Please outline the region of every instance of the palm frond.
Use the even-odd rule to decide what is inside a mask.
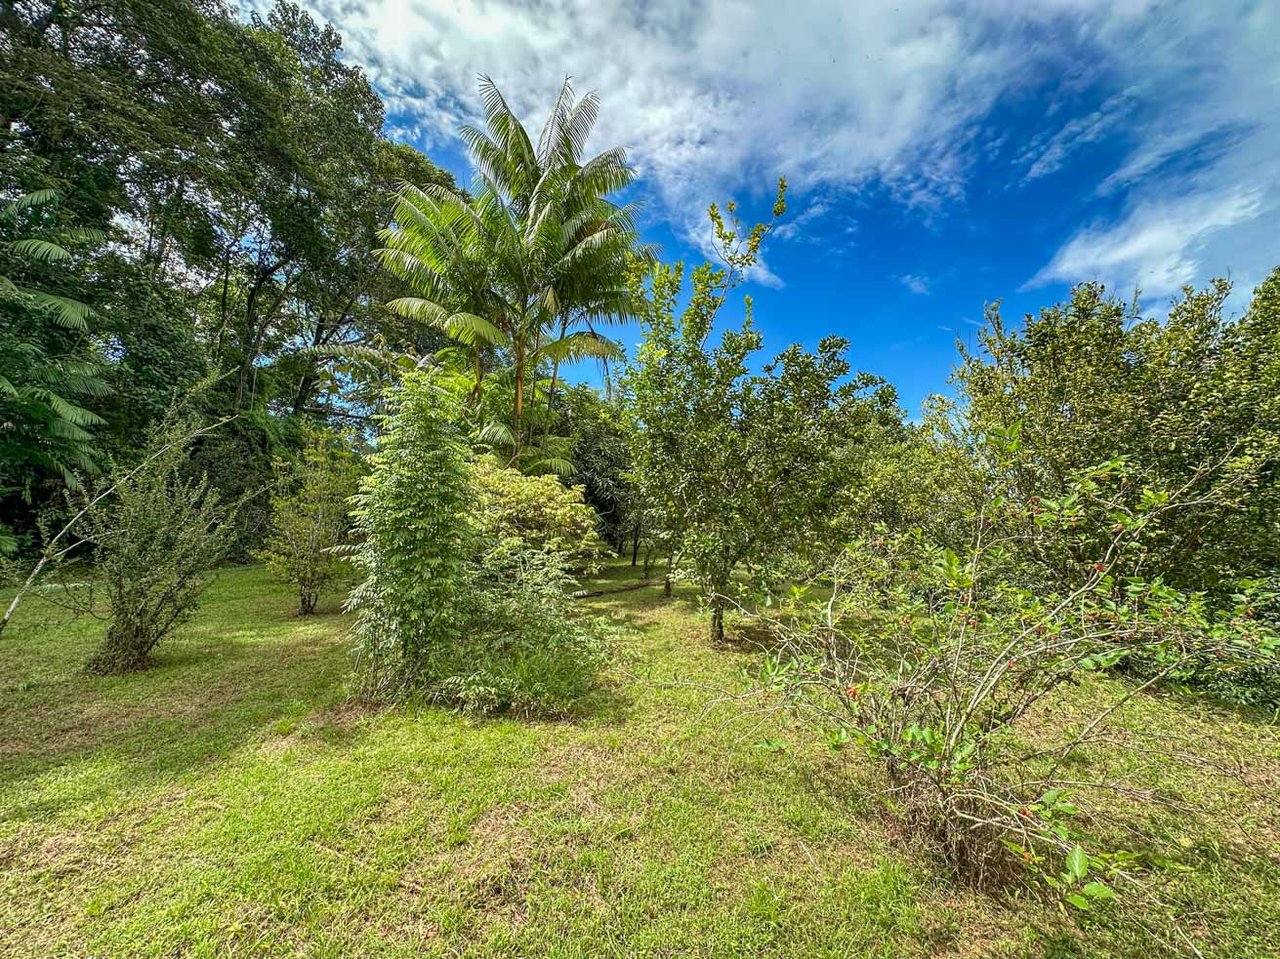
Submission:
[[[68,329],[87,330],[87,320],[93,313],[92,309],[82,302],[70,298],[41,291],[21,289],[36,305],[52,312],[55,323]]]
[[[72,254],[59,244],[46,240],[32,237],[12,241],[6,244],[7,248],[18,255],[40,263],[51,263],[65,261],[72,258]]]

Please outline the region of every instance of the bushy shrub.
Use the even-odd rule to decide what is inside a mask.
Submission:
[[[608,548],[597,532],[597,516],[585,501],[581,487],[565,487],[554,475],[527,475],[500,465],[491,455],[477,458],[472,467],[477,498],[473,518],[478,534],[483,538],[495,541],[515,539],[529,549],[557,554],[572,569],[587,569],[608,554]]]
[[[571,523],[559,516],[551,526],[579,530],[583,505],[574,495],[544,495],[542,483],[526,484],[489,467],[469,468],[453,398],[436,388],[428,372],[408,374],[392,396],[384,430],[357,499],[356,524],[364,538],[355,559],[367,578],[351,595],[364,662],[365,690],[373,695],[412,693],[477,714],[504,713],[564,715],[592,684],[603,660],[607,630],[602,622],[572,614],[565,554],[543,535],[544,527],[530,526],[531,543],[518,534],[527,530],[495,509],[476,513],[479,502],[492,504],[512,488],[530,495],[513,514],[525,521],[530,514],[541,515],[548,499],[565,510]],[[488,501],[477,491],[478,476],[491,484]],[[594,525],[588,517],[586,531],[594,536]]]
[[[348,572],[349,564],[340,550],[351,541],[351,498],[356,494],[361,467],[353,453],[342,445],[342,438],[317,430],[295,462],[277,461],[280,488],[272,500],[271,527],[263,547],[257,554],[276,577],[298,587],[300,615],[314,613],[320,594]]]
[[[467,461],[468,449],[459,430],[456,400],[435,385],[429,371],[407,372],[389,397],[376,452],[370,458],[370,472],[361,481],[353,517],[362,542],[353,559],[365,578],[352,593],[347,606],[356,612],[355,632],[360,642],[364,688],[370,695],[386,695],[431,681],[429,666],[444,651],[461,641],[466,622],[459,605],[466,592],[466,564],[472,553],[473,534],[465,515],[474,495]]]
[[[1171,682],[1186,691],[1208,696],[1220,702],[1235,706],[1261,709],[1280,718],[1280,659],[1273,657],[1220,657],[1209,649],[1190,656],[1170,674]],[[1280,585],[1273,579],[1241,580],[1226,609],[1234,616],[1237,627],[1261,636],[1270,636],[1280,631]],[[1125,663],[1127,671],[1140,678],[1148,678],[1162,670],[1162,663],[1149,657],[1136,655]]]
[[[475,714],[511,713],[562,716],[571,713],[591,690],[606,659],[612,627],[606,619],[576,615],[569,595],[573,583],[560,554],[524,547],[517,541],[509,539],[494,544],[469,567],[469,591],[465,604],[471,626],[466,642],[442,651],[429,670],[437,677],[434,698]]]
[[[229,509],[205,478],[188,478],[188,455],[194,428],[182,418],[170,417],[152,432],[145,460],[133,469],[116,468],[108,483],[115,488],[108,497],[86,492],[84,514],[76,531],[96,549],[96,579],[108,596],[110,615],[104,643],[88,665],[88,671],[99,674],[122,673],[146,667],[154,647],[195,613],[210,571],[225,558],[234,538]]]
[[[1110,538],[1095,555],[1088,578],[1070,592],[1036,594],[1010,585],[996,573],[1006,560],[1007,542],[992,536],[994,515],[1009,505],[998,501],[978,513],[969,545],[961,554],[915,535],[887,535],[851,546],[821,578],[823,600],[812,604],[799,588],[790,607],[772,623],[780,645],[764,672],[766,685],[785,694],[787,705],[816,718],[835,736],[833,743],[858,742],[883,764],[892,806],[915,834],[930,840],[956,876],[979,885],[1000,884],[1020,875],[1055,888],[1080,909],[1114,894],[1108,883],[1124,859],[1111,850],[1086,852],[1071,822],[1080,805],[1094,793],[1124,788],[1124,784],[1069,765],[1080,748],[1108,737],[1107,720],[1121,703],[1159,680],[1174,679],[1197,660],[1256,665],[1274,656],[1280,638],[1248,614],[1256,595],[1246,589],[1235,609],[1220,612],[1203,595],[1115,573],[1145,549],[1145,535],[1178,500],[1153,495],[1141,511],[1115,506],[1108,523]],[[1134,659],[1152,664],[1146,680],[1119,687],[1112,701],[1096,708],[1070,729],[1038,728],[1033,746],[1021,740],[1019,720],[1091,674]],[[1069,484],[1076,499],[1106,501],[1107,469]],[[1067,509],[1045,520],[1040,529],[1075,523],[1077,513]]]

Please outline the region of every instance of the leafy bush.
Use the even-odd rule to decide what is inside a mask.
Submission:
[[[586,505],[581,487],[566,487],[553,475],[530,476],[500,465],[492,456],[477,458],[472,468],[478,501],[473,516],[478,535],[491,540],[515,539],[530,549],[560,555],[571,568],[586,568],[608,554],[608,549],[597,533],[597,518],[591,507]]]
[[[436,386],[428,371],[408,371],[391,393],[376,452],[369,459],[371,471],[362,479],[353,516],[362,542],[353,559],[366,578],[352,593],[348,605],[356,613],[355,634],[359,637],[366,693],[381,696],[432,681],[429,666],[442,651],[460,642],[466,624],[459,605],[466,592],[466,564],[472,552],[473,535],[465,515],[474,495],[467,463],[468,449],[458,428],[456,400]]]
[[[786,694],[788,705],[818,718],[841,742],[858,741],[882,764],[888,779],[888,795],[909,829],[930,840],[956,876],[979,885],[999,884],[1020,875],[1056,888],[1080,909],[1114,893],[1100,878],[1117,877],[1125,857],[1107,852],[1086,853],[1070,823],[1084,797],[1124,786],[1067,766],[1081,747],[1107,738],[1106,720],[1120,704],[1159,680],[1175,678],[1197,659],[1244,664],[1266,662],[1280,642],[1275,633],[1246,614],[1255,599],[1251,589],[1242,594],[1239,608],[1218,613],[1204,595],[1179,592],[1158,581],[1116,576],[1115,569],[1145,548],[1145,536],[1178,501],[1155,496],[1141,512],[1119,509],[1110,519],[1116,530],[1094,559],[1088,578],[1071,592],[1037,594],[1008,585],[996,573],[1009,545],[991,534],[993,517],[979,513],[968,549],[962,555],[912,534],[885,536],[852,546],[820,579],[827,596],[813,604],[799,588],[788,611],[772,623],[781,645],[764,672],[767,685]],[[1128,685],[1073,729],[1038,728],[1033,746],[1021,741],[1018,721],[1093,673],[1139,657],[1155,666],[1145,682]],[[1105,470],[1071,484],[1079,499],[1107,497],[1093,489],[1111,475]],[[998,501],[988,505],[993,515],[1009,506]],[[1075,522],[1069,511],[1054,522]]]
[[[195,428],[188,422],[172,415],[153,431],[145,460],[131,470],[116,468],[109,483],[115,487],[110,496],[84,493],[84,514],[77,529],[81,538],[95,547],[97,555],[96,577],[109,599],[110,616],[104,643],[87,667],[90,672],[104,674],[129,672],[145,667],[155,646],[194,614],[208,581],[208,572],[225,559],[233,537],[229,509],[205,478],[188,478],[188,454]]]
[[[349,565],[340,550],[351,541],[351,498],[355,495],[360,475],[360,465],[352,452],[342,446],[340,438],[317,430],[296,462],[277,461],[277,470],[281,475],[282,488],[272,499],[272,526],[263,547],[257,554],[274,575],[298,587],[300,615],[314,613],[320,594],[346,573]]]
[[[607,658],[611,625],[603,618],[574,615],[569,591],[573,583],[559,554],[526,548],[513,539],[501,540],[470,565],[470,589],[465,603],[472,626],[466,641],[441,652],[429,669],[437,677],[433,697],[475,714],[511,713],[562,716],[571,713],[593,686]]]
[[[512,488],[533,494],[511,513],[525,521],[530,513],[540,516],[549,498],[580,528],[586,506],[570,491],[544,496],[542,483],[482,465],[471,471],[458,422],[456,400],[436,386],[429,372],[410,373],[392,395],[384,430],[357,499],[356,525],[365,538],[355,558],[368,577],[351,595],[365,666],[366,691],[376,695],[419,692],[432,701],[456,705],[477,715],[499,712],[565,714],[593,682],[606,650],[603,623],[573,616],[568,591],[571,583],[562,549],[533,547],[518,535],[525,527],[495,523],[494,517],[509,515],[492,508],[474,519],[471,506],[482,499],[476,477],[489,484],[490,507]],[[593,521],[586,517],[586,532],[594,536]],[[533,540],[544,527],[528,527]],[[562,529],[566,517],[552,511]]]
[[[1187,691],[1203,694],[1230,705],[1263,709],[1275,716],[1280,716],[1280,660],[1270,657],[1260,658],[1220,657],[1212,651],[1202,651],[1190,656],[1170,674],[1171,682]],[[1280,592],[1274,579],[1242,580],[1228,607],[1238,629],[1268,637],[1280,630]],[[1128,671],[1140,678],[1148,678],[1161,670],[1161,662],[1136,654],[1125,665]]]

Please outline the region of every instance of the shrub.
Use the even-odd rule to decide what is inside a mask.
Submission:
[[[263,547],[257,554],[275,576],[298,587],[300,615],[314,613],[320,594],[346,573],[349,566],[340,549],[351,540],[351,498],[356,494],[360,473],[359,462],[351,452],[343,447],[339,437],[316,431],[296,462],[277,461],[277,470],[281,475],[281,489],[272,499],[272,517],[271,528]]]
[[[430,665],[436,679],[432,697],[474,714],[505,713],[559,716],[570,714],[588,693],[606,659],[611,628],[606,619],[574,615],[569,591],[573,583],[559,554],[528,548],[509,538],[488,548],[469,568],[469,590],[465,603],[471,625],[467,641],[444,652]]]
[[[1146,510],[1113,512],[1111,540],[1097,555],[1085,582],[1071,592],[1039,595],[1006,584],[997,574],[1008,545],[991,537],[992,519],[980,513],[964,556],[913,535],[880,537],[851,547],[820,579],[829,594],[814,605],[799,588],[787,613],[772,622],[781,648],[768,662],[764,677],[770,687],[785,693],[788,705],[819,719],[841,743],[858,741],[884,766],[890,801],[912,833],[929,839],[956,876],[978,885],[1000,884],[1022,875],[1058,889],[1078,908],[1114,894],[1102,878],[1115,875],[1123,859],[1108,852],[1086,853],[1070,823],[1083,797],[1125,786],[1067,766],[1081,747],[1107,738],[1106,721],[1120,704],[1160,680],[1175,678],[1195,660],[1260,663],[1275,652],[1277,636],[1247,614],[1255,600],[1248,590],[1235,610],[1217,613],[1202,594],[1182,593],[1162,583],[1115,576],[1115,570],[1145,548],[1145,534],[1177,500],[1153,496]],[[1034,746],[1021,741],[1018,721],[1093,673],[1138,657],[1155,666],[1144,682],[1122,686],[1109,704],[1098,707],[1076,728],[1037,728]],[[1072,493],[1082,500],[1105,479],[1106,472],[1075,481]],[[1054,519],[1071,524],[1077,515],[1068,509]]]
[[[530,476],[500,465],[493,457],[485,456],[476,460],[472,467],[478,501],[473,516],[478,535],[493,541],[515,539],[528,548],[559,555],[571,569],[587,568],[608,554],[608,548],[597,532],[597,518],[593,510],[585,501],[581,487],[566,487],[553,475]]]
[[[470,713],[565,714],[591,685],[603,659],[606,630],[601,622],[572,615],[565,552],[554,538],[543,538],[545,527],[517,525],[511,516],[545,515],[547,500],[560,510],[552,528],[579,530],[584,506],[573,492],[546,494],[542,483],[483,464],[472,471],[458,425],[456,401],[435,386],[430,373],[420,371],[408,374],[390,398],[390,410],[354,513],[363,540],[355,559],[367,578],[351,595],[365,667],[365,692],[376,695],[418,692],[431,701],[459,706]],[[494,507],[511,489],[530,494],[508,513]],[[476,518],[471,509],[477,501],[490,504]],[[487,495],[478,491],[477,477],[489,485]],[[526,533],[530,536],[499,535],[499,531]],[[587,532],[594,537],[592,520],[586,518]]]
[[[356,612],[355,631],[360,644],[365,692],[375,696],[409,688],[430,680],[429,665],[461,640],[465,623],[459,605],[466,592],[466,564],[473,550],[473,535],[465,515],[474,494],[467,463],[468,449],[459,430],[456,400],[436,386],[428,370],[409,371],[391,393],[376,451],[370,458],[371,471],[362,479],[353,516],[362,542],[353,559],[366,578],[352,593],[347,606]]]
[[[123,673],[145,667],[155,646],[194,614],[208,581],[207,573],[225,558],[233,537],[229,517],[231,512],[204,478],[188,478],[188,453],[195,431],[191,424],[173,415],[152,431],[146,460],[131,470],[116,469],[110,482],[115,491],[109,496],[85,494],[85,512],[77,530],[83,540],[97,548],[96,578],[108,595],[110,615],[104,643],[86,668],[99,674]]]

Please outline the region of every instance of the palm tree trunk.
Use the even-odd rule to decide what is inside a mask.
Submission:
[[[514,420],[513,427],[513,459],[518,459],[521,449],[523,414],[524,384],[524,363],[523,346],[521,342],[517,341],[514,373],[515,377]]]
[[[553,362],[553,370],[548,393],[548,398],[547,407],[549,418],[553,409],[553,405],[555,389],[557,384],[559,360],[558,359]],[[563,340],[567,332],[568,318],[563,316],[560,326],[559,338]]]

